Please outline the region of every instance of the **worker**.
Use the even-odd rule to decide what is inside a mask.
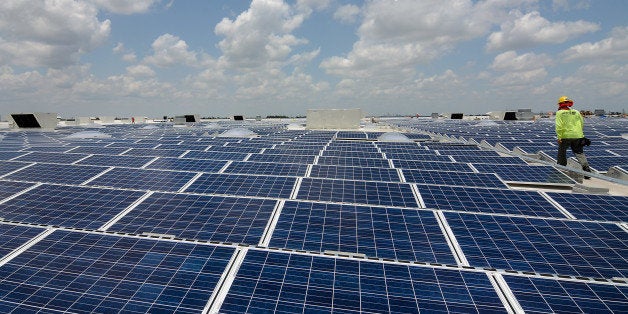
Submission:
[[[590,143],[584,136],[583,128],[584,124],[584,119],[578,110],[572,109],[573,101],[566,96],[561,96],[558,100],[558,109],[555,116],[555,129],[559,146],[558,148],[557,163],[564,166],[567,166],[567,148],[571,148],[572,151],[581,165],[584,171],[591,172],[587,159],[584,153],[584,146]],[[590,179],[589,175],[583,178]]]

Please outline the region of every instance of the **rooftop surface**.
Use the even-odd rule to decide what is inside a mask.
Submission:
[[[610,169],[625,173],[628,168],[628,125],[625,119],[588,119],[586,134],[594,144],[584,149],[595,172],[590,180],[583,180],[581,171],[555,166],[553,124],[546,122],[484,122],[403,118],[383,120],[376,124],[367,123],[359,130],[305,130],[292,127],[300,121],[216,121],[178,127],[168,124],[121,124],[62,127],[50,132],[0,130],[0,308],[2,312],[180,312],[189,313],[300,312],[390,313],[433,312],[628,312],[628,193],[625,179],[606,177]],[[220,136],[233,128],[243,130],[242,137]]]

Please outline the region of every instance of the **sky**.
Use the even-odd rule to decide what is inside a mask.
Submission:
[[[528,108],[536,112],[555,111],[557,98],[565,94],[574,100],[576,109],[602,109],[619,112],[628,109],[628,0],[369,0],[365,1],[329,0],[1,0],[0,5],[0,115],[19,112],[55,112],[64,117],[108,115],[160,117],[164,115],[197,114],[206,117],[273,115],[304,116],[308,109],[335,108],[361,108],[366,116],[405,115],[457,112],[480,114],[492,111]]]

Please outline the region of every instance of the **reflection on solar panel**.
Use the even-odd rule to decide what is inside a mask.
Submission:
[[[601,278],[624,277],[628,274],[628,242],[626,242],[626,231],[614,224],[608,224],[567,220],[559,220],[468,214],[448,212],[445,216],[467,259],[472,266],[491,267],[501,269],[513,269],[532,272]]]
[[[605,221],[628,222],[628,197],[624,196],[600,195],[594,195],[565,193],[547,192],[550,197],[558,203],[570,213],[579,219],[583,219]]]
[[[307,169],[307,165],[303,164],[277,163],[248,162],[234,161],[224,171],[225,173],[244,174],[278,175],[279,176],[305,176]]]
[[[87,185],[135,189],[145,190],[166,191],[178,191],[194,177],[196,173],[186,172],[182,172],[155,170],[133,169],[115,168],[110,171],[89,182]]]
[[[390,168],[390,165],[387,159],[363,158],[354,158],[332,157],[328,157],[324,156],[319,158],[317,164],[322,165],[344,166],[355,167],[383,168]]]
[[[66,186],[46,185],[46,183],[0,205],[0,211],[4,219],[23,222],[48,225],[54,225],[68,227],[97,229],[115,216],[140,197],[144,193],[120,190],[90,188]]]
[[[433,212],[410,209],[383,208],[347,205],[303,202],[286,202],[270,242],[270,247],[275,247],[322,252],[328,251],[357,253],[372,257],[452,264],[456,263],[449,247],[440,229]]]
[[[614,285],[567,281],[562,280],[508,276],[503,276],[513,293],[526,313],[625,313],[627,309],[626,301],[628,294],[628,286],[622,285]]]
[[[52,163],[69,164],[86,157],[88,155],[81,154],[59,153],[33,152],[32,153],[13,159],[17,161],[32,162],[45,162]]]
[[[500,301],[486,275],[482,273],[467,272],[388,264],[302,255],[249,250],[239,271],[220,310],[221,313],[236,313],[279,312],[283,313],[338,312],[390,313],[447,312],[489,312],[504,311]]]
[[[427,184],[434,185],[443,185],[475,187],[507,188],[507,185],[499,179],[496,175],[492,174],[461,172],[446,172],[434,171],[418,170],[404,169],[402,171],[405,178],[406,182]]]
[[[21,246],[44,231],[45,229],[36,227],[15,225],[4,223],[0,223],[0,258],[2,258],[6,255],[10,253],[15,249]],[[2,282],[0,282],[1,287]]]
[[[138,168],[151,161],[154,157],[131,156],[119,155],[93,155],[89,157],[78,162],[77,164],[93,165],[104,166],[112,166],[131,167]]]
[[[326,179],[304,178],[298,192],[297,199],[321,201],[343,202],[346,203],[391,206],[412,207],[418,207],[416,200],[409,184],[379,182]]]
[[[495,173],[505,181],[514,182],[529,182],[555,184],[575,184],[575,182],[565,174],[550,166],[536,166],[514,165],[502,165],[480,164],[474,164],[474,166],[479,172],[486,173]]]
[[[42,164],[36,164],[27,168],[25,168],[2,178],[20,181],[40,182],[66,184],[80,184],[107,169],[104,167],[79,165]]]
[[[168,312],[179,311],[189,313],[198,313],[203,309],[234,250],[230,248],[113,236],[109,235],[56,231],[3,266],[0,275],[0,298],[4,310],[30,311],[109,312],[115,311],[130,312]]]
[[[310,177],[321,178],[343,179],[350,180],[382,181],[395,182],[399,182],[400,178],[396,170],[388,168],[374,168],[352,167],[343,167],[323,165],[313,165],[311,172]]]
[[[33,184],[20,182],[2,181],[0,181],[0,200],[4,199],[29,187],[33,186]]]
[[[417,185],[422,198],[426,207],[444,210],[451,210],[473,212],[523,215],[565,218],[565,216],[546,199],[536,191],[529,191],[479,188],[446,186]]]
[[[145,233],[159,234],[191,239],[251,244],[256,245],[259,241],[277,201],[248,198],[231,198],[212,196],[154,193],[107,230],[138,234]]]
[[[217,172],[226,165],[227,161],[213,160],[190,159],[186,158],[173,158],[161,157],[154,161],[150,163],[146,168],[154,169],[173,170],[187,171],[202,172]]]
[[[203,174],[186,189],[185,192],[195,193],[214,194],[240,195],[258,197],[288,198],[296,182],[296,178],[292,177],[241,175],[221,174]]]

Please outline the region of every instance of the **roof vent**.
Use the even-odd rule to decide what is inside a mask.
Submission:
[[[403,134],[396,132],[388,132],[383,134],[378,137],[378,141],[385,142],[413,142],[408,137]]]
[[[97,131],[82,131],[67,136],[66,139],[83,139],[102,138],[111,138],[111,135]]]
[[[246,128],[234,128],[226,131],[219,135],[217,136],[220,137],[234,137],[238,138],[247,137],[257,137],[258,135],[254,132]]]

